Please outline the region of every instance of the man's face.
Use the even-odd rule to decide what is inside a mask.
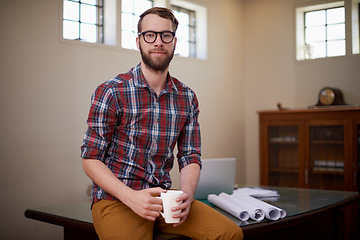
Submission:
[[[164,43],[161,38],[159,33],[154,43],[146,43],[142,35],[137,37],[137,46],[140,51],[142,58],[143,63],[149,68],[155,71],[167,71],[170,63],[173,57],[177,39],[175,37],[172,42],[168,43]],[[167,19],[162,18],[154,14],[149,14],[144,17],[142,24],[142,32],[149,31],[161,32],[164,31],[173,31],[171,21]]]

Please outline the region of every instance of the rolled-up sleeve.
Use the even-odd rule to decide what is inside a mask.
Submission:
[[[182,168],[192,163],[196,163],[202,166],[201,161],[201,141],[200,126],[198,121],[199,111],[199,107],[197,98],[194,92],[191,101],[191,110],[185,125],[184,125],[183,129],[180,134],[178,141],[178,153],[177,155],[179,168],[180,172]]]
[[[82,146],[81,147],[81,157],[85,159],[97,159],[103,161],[112,136],[114,131],[117,118],[117,110],[116,106],[111,89],[105,84],[101,84],[95,91],[92,96],[91,105],[87,121],[88,127],[84,137]]]

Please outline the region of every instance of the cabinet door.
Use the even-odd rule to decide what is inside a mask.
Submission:
[[[360,192],[360,150],[360,119],[359,119],[357,120],[356,120],[354,125],[356,129],[356,135],[355,144],[354,159],[356,159],[357,160],[352,163],[352,168],[354,179],[354,183],[353,181],[354,187],[354,191],[358,191]]]
[[[283,125],[279,126],[268,126],[267,130],[268,134],[267,142],[268,156],[267,155],[268,161],[268,185],[279,186],[295,187],[299,187],[299,129],[298,125]]]
[[[346,189],[345,184],[348,179],[344,179],[350,169],[351,155],[349,146],[351,143],[351,137],[349,136],[350,128],[349,122],[344,120],[345,121],[335,121],[311,122],[308,127],[308,137],[309,141],[308,146],[308,161],[305,161],[305,183],[307,187],[321,189],[342,190]]]

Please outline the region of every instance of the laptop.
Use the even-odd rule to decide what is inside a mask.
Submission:
[[[217,158],[215,159],[202,159],[202,169],[200,173],[200,177],[197,189],[194,196],[195,199],[207,199],[209,194],[215,194],[217,195],[223,192],[230,194],[232,194],[234,189],[235,182],[236,162],[236,158]]]

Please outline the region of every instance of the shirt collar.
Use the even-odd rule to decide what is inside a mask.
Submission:
[[[141,65],[140,62],[137,66],[132,69],[132,71],[134,78],[134,83],[136,87],[145,88],[150,88],[147,82],[146,81],[141,69]],[[171,92],[173,90],[176,92],[178,92],[178,90],[174,82],[173,76],[172,78],[169,72],[167,76],[168,80],[168,81],[163,91],[167,92]]]

